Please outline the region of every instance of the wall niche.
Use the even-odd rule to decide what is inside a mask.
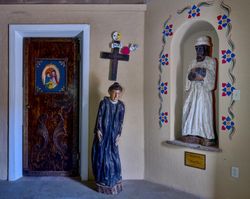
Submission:
[[[170,61],[171,68],[170,69],[170,83],[171,87],[170,92],[170,115],[172,116],[170,122],[170,141],[167,143],[179,143],[178,139],[182,136],[182,116],[183,106],[186,98],[185,85],[185,80],[188,66],[192,60],[196,58],[195,45],[195,41],[198,37],[206,35],[211,37],[212,43],[212,57],[216,58],[217,62],[216,87],[214,93],[214,120],[217,145],[212,148],[219,148],[219,140],[218,136],[219,128],[219,93],[218,88],[219,70],[218,66],[219,50],[219,39],[216,30],[213,25],[206,21],[200,20],[194,20],[196,21],[187,22],[181,25],[175,32],[172,40],[170,46],[170,57],[172,58]],[[185,145],[190,146],[190,143]],[[184,143],[180,143],[181,146]]]

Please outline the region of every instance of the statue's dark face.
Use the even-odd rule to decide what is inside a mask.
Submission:
[[[199,46],[195,46],[197,56],[196,57],[197,61],[199,62],[204,60],[206,56],[209,56],[209,53],[210,47],[206,45],[197,45]]]

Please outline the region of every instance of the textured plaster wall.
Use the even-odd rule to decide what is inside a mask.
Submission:
[[[125,103],[126,109],[123,132],[120,142],[120,153],[121,157],[123,178],[128,179],[142,179],[144,175],[144,115],[143,104],[144,100],[143,91],[143,75],[144,71],[143,67],[144,31],[144,22],[146,6],[144,5],[46,5],[0,5],[0,81],[0,179],[7,179],[7,173],[8,117],[8,24],[64,24],[90,24],[91,33],[90,34],[90,74],[89,125],[89,157],[91,154],[91,149],[93,137],[93,131],[99,102],[107,93],[107,89],[112,82],[108,80],[109,61],[104,59],[100,59],[100,51],[110,51],[109,44],[111,41],[111,33],[115,30],[119,31],[123,34],[122,41],[125,46],[130,42],[134,42],[139,44],[139,48],[136,52],[131,53],[130,62],[120,62],[118,69],[118,80],[125,89],[122,99]],[[89,174],[91,180],[92,174],[91,164],[89,164]],[[12,121],[8,121],[10,126]]]
[[[145,54],[144,87],[145,105],[144,103],[145,115],[145,179],[163,184],[207,198],[214,199],[219,199],[223,198],[232,199],[238,198],[245,199],[249,198],[250,192],[250,174],[249,170],[250,166],[249,146],[250,137],[249,130],[250,126],[249,119],[250,105],[249,107],[250,91],[249,87],[250,83],[249,52],[250,41],[249,38],[249,14],[250,6],[247,0],[234,1],[232,0],[225,0],[226,4],[230,5],[232,9],[230,17],[232,21],[232,39],[235,45],[235,51],[237,59],[235,68],[233,72],[236,78],[236,82],[235,87],[241,90],[240,101],[237,101],[233,108],[235,115],[236,132],[231,141],[227,133],[220,131],[219,136],[220,147],[223,152],[208,152],[162,144],[164,141],[173,138],[172,132],[171,121],[175,116],[170,114],[169,119],[169,124],[163,128],[159,128],[158,121],[158,113],[160,101],[158,95],[159,69],[158,71],[159,56],[162,45],[162,28],[163,24],[170,14],[173,14],[171,22],[176,23],[180,23],[178,17],[174,16],[177,10],[201,1],[188,1],[184,0],[176,1],[155,0],[149,1],[147,6],[145,38]],[[206,171],[184,166],[184,151],[188,151],[205,154],[206,156]],[[223,14],[219,7],[217,7],[203,14],[200,19],[209,20],[216,17],[217,14]],[[225,115],[230,100],[220,97],[219,102],[219,115]],[[220,65],[219,73],[219,78],[220,82],[229,81],[227,73],[227,65]],[[239,167],[240,173],[240,179],[230,177],[230,170],[233,165]],[[169,86],[169,95],[164,102],[165,107],[170,111],[171,95],[173,87]],[[168,67],[166,75],[169,82],[171,78],[171,69]],[[219,42],[219,46],[227,46],[226,40],[222,39]],[[219,33],[219,38],[221,38],[222,33]],[[221,96],[221,89],[218,94]],[[219,117],[219,125],[221,121]],[[175,38],[179,40],[182,38]]]

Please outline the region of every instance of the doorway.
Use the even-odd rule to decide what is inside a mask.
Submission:
[[[79,83],[80,42],[78,38],[24,38],[24,101],[24,130],[23,153],[23,174],[36,176],[45,175],[74,176],[78,175],[79,159]]]
[[[57,38],[66,37],[73,38],[77,37],[80,41],[80,52],[81,56],[80,63],[80,68],[79,105],[79,145],[80,157],[79,172],[82,180],[88,180],[88,129],[89,85],[89,53],[90,27],[86,24],[56,24],[30,25],[24,24],[26,25],[9,25],[9,100],[9,148],[8,181],[17,180],[23,176],[23,133],[24,129],[23,124],[23,64],[23,38],[28,37],[48,37]]]

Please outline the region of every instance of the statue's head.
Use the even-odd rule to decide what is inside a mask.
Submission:
[[[108,91],[110,96],[111,101],[116,102],[120,99],[121,95],[121,94],[123,90],[122,86],[117,82],[115,82],[109,87]]]
[[[209,36],[202,36],[198,38],[195,43],[195,46],[197,57],[196,56],[197,61],[202,61],[204,60],[206,56],[210,56],[210,50],[212,46],[211,39]]]

